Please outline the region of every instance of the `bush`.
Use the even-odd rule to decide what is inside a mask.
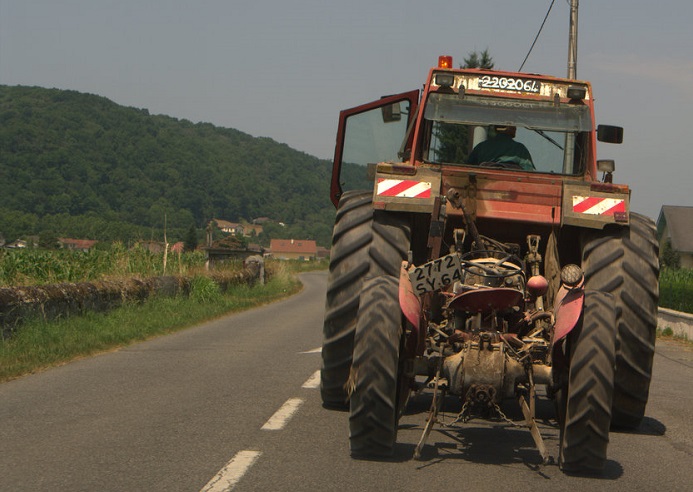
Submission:
[[[191,282],[190,298],[201,303],[209,302],[219,300],[222,296],[221,290],[218,284],[212,279],[206,276],[196,275]]]

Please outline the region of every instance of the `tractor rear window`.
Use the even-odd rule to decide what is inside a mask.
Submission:
[[[468,95],[461,99],[455,94],[431,94],[427,102],[424,116],[427,122],[428,132],[423,158],[430,162],[452,164],[491,165],[492,160],[496,166],[544,173],[577,174],[583,170],[586,153],[587,135],[593,130],[589,107],[581,104],[564,104],[557,106],[548,102],[519,99],[493,98]],[[488,147],[499,142],[504,150],[498,155],[489,152]],[[475,151],[475,147],[488,140],[488,142]],[[518,147],[517,142],[521,150],[513,153],[511,149]]]

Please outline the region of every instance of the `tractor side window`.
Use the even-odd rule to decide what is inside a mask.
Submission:
[[[340,178],[343,191],[372,188],[367,171],[368,164],[376,164],[380,162],[400,162],[398,154],[407,130],[409,101],[401,101],[391,105],[372,109],[368,111],[349,116],[346,121]]]

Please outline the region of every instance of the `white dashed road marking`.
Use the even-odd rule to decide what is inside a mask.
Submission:
[[[285,402],[280,409],[276,411],[274,415],[262,426],[261,430],[282,430],[284,427],[304,402],[304,400],[299,398],[291,398]]]
[[[302,352],[299,353],[304,354],[308,354],[317,353],[321,353],[322,349],[322,347],[319,347],[314,349]]]
[[[248,470],[252,466],[262,453],[258,451],[245,450],[237,453],[201,490],[200,492],[228,492],[234,487]]]
[[[302,386],[302,388],[310,389],[314,389],[319,387],[320,383],[320,370],[317,370]]]
[[[259,458],[263,453],[259,451],[246,450],[238,452],[199,492],[226,492],[231,491],[249,469]],[[272,416],[261,428],[261,430],[280,430],[284,428],[288,422],[298,410],[305,401],[300,398],[290,398]],[[318,388],[320,384],[320,370],[313,373],[305,382],[301,388],[313,389]],[[322,348],[318,348],[304,353],[319,353]]]

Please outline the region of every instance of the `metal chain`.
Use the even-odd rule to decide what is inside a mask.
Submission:
[[[452,427],[459,422],[466,423],[471,420],[471,416],[468,411],[469,401],[466,401],[463,405],[461,410],[457,416],[454,420],[448,423],[439,420],[440,425],[444,427]]]
[[[506,416],[502,411],[498,405],[498,404],[494,403],[494,408],[498,414],[501,418],[503,420],[515,427],[526,427],[513,421]]]

